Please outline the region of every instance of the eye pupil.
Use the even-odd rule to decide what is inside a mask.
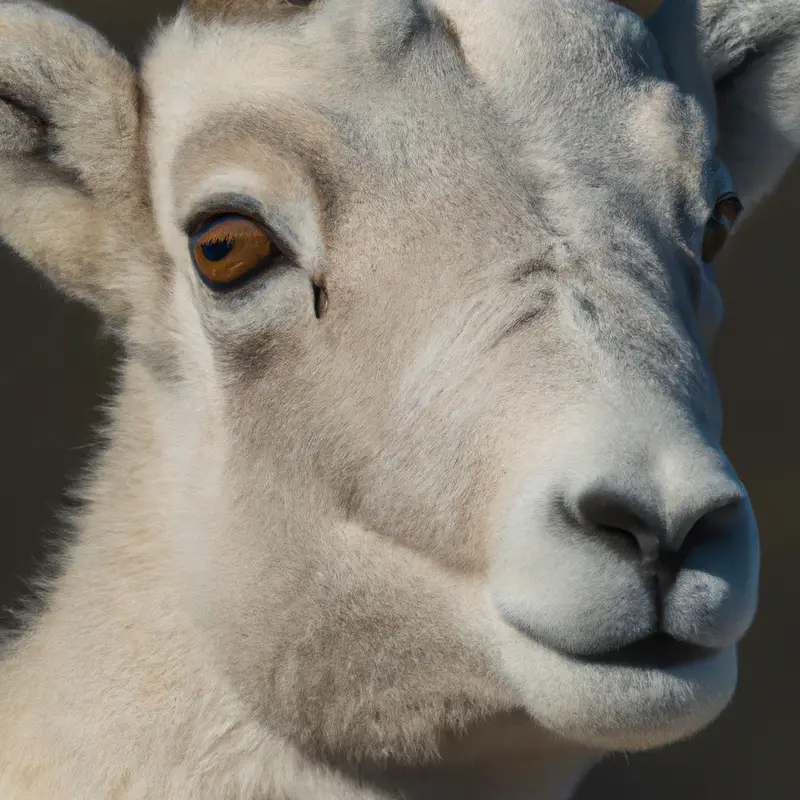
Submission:
[[[228,239],[202,243],[201,247],[204,257],[210,261],[215,262],[219,261],[231,253],[235,246],[233,241]]]

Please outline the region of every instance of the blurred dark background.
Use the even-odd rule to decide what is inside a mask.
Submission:
[[[579,800],[675,800],[798,800],[800,781],[797,771],[800,715],[800,647],[792,646],[800,597],[800,548],[794,503],[800,493],[800,425],[796,419],[800,405],[800,163],[777,193],[764,204],[736,237],[717,269],[726,305],[726,320],[715,358],[725,407],[728,452],[750,491],[760,523],[763,552],[761,605],[757,623],[741,650],[741,681],[736,700],[720,721],[691,742],[652,754],[612,759],[591,775]],[[0,249],[0,273],[9,280],[0,299],[0,427],[0,610],[19,598],[43,558],[42,538],[59,534],[59,513],[69,502],[64,493],[92,455],[100,405],[110,391],[115,347],[99,335],[98,322],[87,310],[61,299],[45,282],[6,251]],[[177,0],[63,0],[55,3],[97,26],[117,45],[136,57],[157,17],[171,14]],[[0,627],[9,618],[0,611]]]

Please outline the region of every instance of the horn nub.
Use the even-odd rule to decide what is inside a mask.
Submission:
[[[190,13],[206,18],[250,17],[258,19],[272,19],[298,12],[298,7],[306,7],[312,5],[312,0],[188,0],[186,6]]]
[[[663,0],[614,0],[619,4],[627,8],[637,14],[644,19],[646,19],[654,14],[662,4]]]

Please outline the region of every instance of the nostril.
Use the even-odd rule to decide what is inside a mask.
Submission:
[[[662,544],[658,531],[662,524],[643,503],[637,502],[623,494],[604,488],[597,488],[582,495],[577,505],[578,515],[585,527],[594,531],[617,534],[629,537],[645,560],[656,560]]]
[[[706,539],[720,535],[725,536],[731,529],[736,527],[742,504],[745,498],[744,493],[736,491],[711,497],[693,513],[686,513],[681,524],[676,527],[674,539],[677,545],[675,549],[684,550],[691,547],[698,539]]]
[[[637,493],[616,491],[608,487],[598,487],[586,492],[579,498],[576,510],[583,527],[593,532],[604,532],[624,535],[632,539],[645,563],[660,561],[667,573],[672,574],[678,572],[685,550],[698,540],[727,534],[736,525],[740,507],[746,495],[736,486],[726,485],[723,489],[698,491],[695,486],[680,495],[669,497],[670,503],[655,501],[656,492],[643,490]]]

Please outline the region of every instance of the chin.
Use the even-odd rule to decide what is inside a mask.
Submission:
[[[692,736],[713,722],[731,701],[737,682],[737,655],[735,646],[717,650],[691,649],[657,641],[602,659],[582,659],[558,652],[523,636],[518,636],[504,648],[504,667],[528,714],[551,732],[576,744],[605,752],[649,750],[669,745]]]

